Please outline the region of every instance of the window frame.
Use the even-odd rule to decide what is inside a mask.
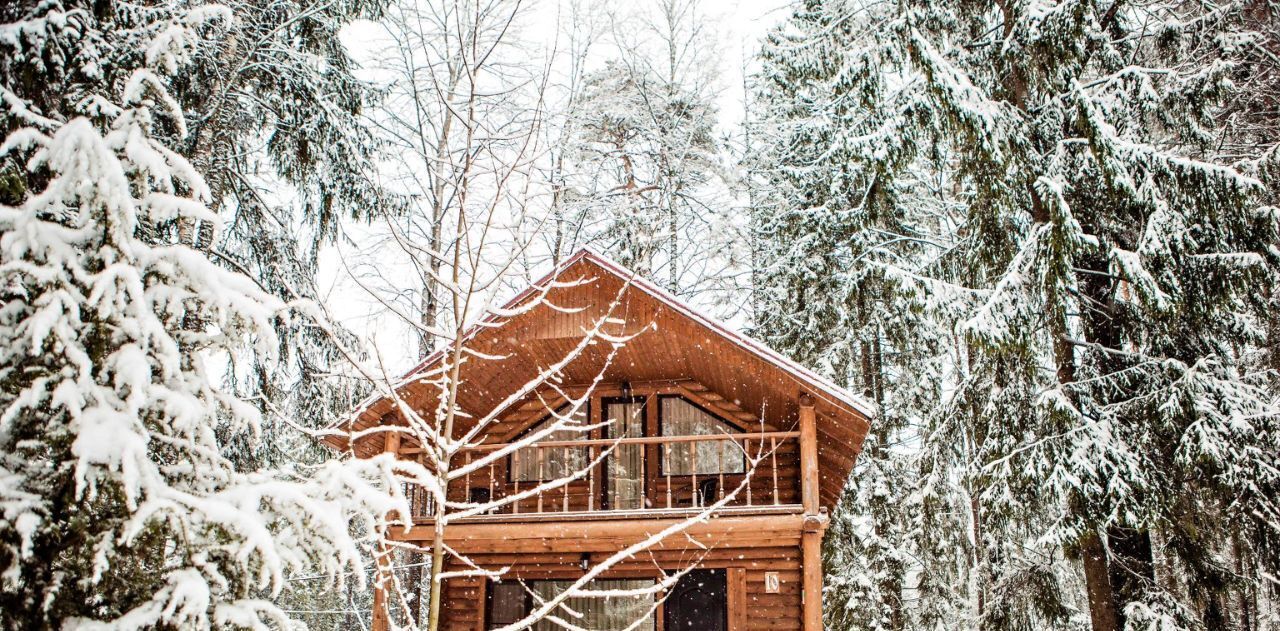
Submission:
[[[506,458],[507,470],[506,480],[507,484],[524,483],[543,484],[561,479],[559,477],[553,477],[541,479],[524,479],[516,480],[515,475],[517,453],[531,447],[525,447],[514,451]],[[563,411],[572,408],[572,404],[566,404],[541,417],[527,426],[508,442],[515,442],[535,431],[538,426],[552,419],[554,415],[562,415]],[[589,399],[582,404],[581,409],[587,424],[590,424],[592,403]],[[590,463],[590,453],[587,445],[580,447],[573,447],[568,449],[582,449],[587,455],[586,462]],[[588,434],[589,438],[598,431],[593,429]]]
[[[682,394],[665,394],[657,396],[658,436],[666,437],[665,427],[666,419],[663,402],[668,399],[680,399],[730,428],[736,433],[744,434],[749,432],[743,427],[708,409],[703,405]],[[748,469],[747,457],[744,453],[741,458],[743,471],[737,472],[688,473],[667,473],[665,464],[667,448],[671,443],[660,443],[657,455],[657,469],[659,477],[684,478],[718,476],[745,476]]]

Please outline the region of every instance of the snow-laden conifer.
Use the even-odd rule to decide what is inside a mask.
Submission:
[[[239,471],[223,453],[223,437],[256,432],[262,418],[256,408],[219,387],[224,357],[250,347],[269,355],[276,345],[275,321],[292,317],[289,308],[245,276],[222,269],[178,236],[183,221],[218,222],[206,206],[210,190],[192,164],[156,138],[158,129],[181,137],[187,130],[183,112],[167,90],[171,76],[182,69],[200,35],[233,18],[225,9],[138,8],[128,34],[140,62],[107,91],[82,95],[81,115],[62,122],[34,114],[2,144],[5,155],[23,165],[29,185],[20,204],[0,206],[0,447],[0,621],[7,628],[288,627],[290,617],[273,603],[291,573],[320,571],[336,581],[361,568],[359,542],[350,535],[351,519],[363,516],[366,530],[382,514],[401,507],[372,483],[385,462],[335,463],[301,475]],[[84,56],[110,34],[88,30],[87,15],[74,11],[4,28],[27,38],[69,30]],[[119,70],[120,59],[103,59],[100,72]]]
[[[922,420],[914,491],[892,511],[916,525],[935,525],[903,546],[918,561],[907,587],[919,614],[956,610],[973,624],[1001,628],[1089,623],[1094,629],[1251,627],[1259,618],[1247,597],[1275,567],[1276,410],[1267,375],[1248,359],[1267,341],[1267,296],[1275,277],[1276,214],[1268,200],[1261,151],[1242,162],[1219,155],[1213,139],[1242,137],[1221,123],[1224,105],[1247,101],[1251,86],[1233,84],[1230,76],[1266,76],[1240,66],[1258,52],[1257,7],[1247,3],[897,3],[835,2],[807,2],[766,50],[766,95],[790,97],[778,118],[811,135],[807,142],[780,143],[785,155],[814,147],[792,170],[808,196],[789,196],[765,217],[808,212],[819,227],[878,207],[889,219],[911,218],[922,210],[950,219],[917,233],[885,230],[896,236],[926,240],[938,249],[891,259],[860,256],[859,231],[824,241],[766,224],[759,234],[768,249],[793,248],[791,256],[766,258],[764,294],[777,339],[816,365],[842,356],[823,349],[853,338],[862,326],[835,324],[855,311],[831,299],[877,294],[832,278],[862,278],[879,269],[891,279],[888,304],[913,296],[920,309],[877,313],[872,321],[887,327],[916,314],[934,323],[902,346],[928,358],[949,354],[944,371],[905,369],[918,379],[945,381]],[[930,197],[884,196],[908,182],[903,166],[919,179],[938,183]],[[852,201],[844,215],[816,206],[833,189]],[[938,545],[955,537],[937,526],[949,523],[965,532],[965,546]],[[828,285],[803,294],[804,274]],[[927,505],[946,510],[950,520],[917,512]],[[962,586],[937,601],[932,587]],[[843,172],[863,179],[838,189]],[[767,74],[776,67],[788,70],[781,82]],[[858,629],[881,624],[851,619]],[[837,585],[859,585],[859,573]]]

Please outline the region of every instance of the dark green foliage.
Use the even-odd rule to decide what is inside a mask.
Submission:
[[[1271,289],[1279,263],[1274,195],[1250,173],[1263,173],[1278,137],[1250,128],[1252,162],[1218,156],[1215,143],[1240,137],[1223,119],[1232,106],[1247,112],[1255,85],[1232,84],[1230,76],[1270,77],[1254,43],[1266,41],[1257,3],[814,2],[806,3],[766,45],[759,91],[776,139],[757,165],[763,191],[757,214],[759,332],[779,347],[865,391],[885,408],[875,429],[881,441],[919,448],[879,454],[871,440],[856,482],[883,486],[877,456],[915,462],[901,469],[910,502],[891,502],[886,513],[865,502],[856,509],[873,523],[915,523],[897,543],[917,563],[905,573],[919,581],[918,617],[892,627],[937,624],[951,611],[984,628],[1013,629],[1104,623],[1107,614],[1132,627],[1185,624],[1212,628],[1241,619],[1227,604],[1280,560],[1261,551],[1275,535],[1280,423],[1269,376],[1249,358],[1274,340]],[[1105,538],[1108,570],[1075,575],[1081,542],[1096,533]],[[879,628],[883,618],[850,616],[847,628]],[[949,547],[951,529],[970,535]],[[852,576],[842,584],[867,585],[869,577]],[[919,379],[941,381],[921,390]]]

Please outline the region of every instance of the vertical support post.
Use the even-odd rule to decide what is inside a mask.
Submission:
[[[801,539],[803,572],[802,580],[803,596],[803,631],[822,631],[822,601],[823,579],[821,559],[821,548],[825,519],[820,514],[816,416],[812,397],[805,392],[799,399],[800,448],[802,479],[802,499],[807,521]]]
[[[468,468],[467,472],[464,476],[464,483],[463,488],[466,495],[466,501],[471,501],[471,491],[472,487],[471,482],[471,472],[469,468],[472,462],[473,456],[473,451],[466,451],[465,463]]]
[[[724,447],[733,445],[718,441],[715,444],[717,448],[717,470],[718,474],[717,481],[717,485],[718,493],[716,498],[713,498],[713,503],[724,498],[724,456]]]
[[[684,443],[690,448],[691,454],[691,484],[692,488],[691,497],[691,506],[701,506],[701,501],[698,484],[698,461],[697,457],[698,451],[698,445],[695,443]]]
[[[564,447],[562,454],[562,469],[577,469],[569,464],[575,461],[572,460],[570,448]],[[566,484],[562,485],[563,493],[562,511],[567,513],[570,509],[570,505],[569,492],[570,484]]]
[[[536,450],[537,456],[539,485],[546,481],[545,462],[544,450],[536,445],[532,445]],[[543,512],[545,489],[538,492],[537,497],[537,502],[536,507],[539,514]]]
[[[750,606],[747,594],[747,570],[743,567],[729,567],[727,571],[727,598],[728,620],[728,631],[747,631],[748,610]]]
[[[800,396],[799,418],[802,477],[802,493],[804,512],[808,515],[817,515],[819,511],[819,478],[817,448],[817,440],[816,417],[812,397],[806,393]]]
[[[802,583],[803,631],[822,631],[823,627],[822,604],[823,576],[821,558],[821,549],[823,534],[822,529],[806,529],[802,534],[802,551],[803,573]]]
[[[380,540],[377,546],[374,585],[371,631],[386,631],[390,628],[389,613],[389,588],[393,581],[391,556],[392,552],[387,546],[385,540]],[[401,435],[399,431],[386,431],[384,439],[384,453],[396,454],[399,452]]]
[[[672,494],[671,469],[674,459],[669,456],[673,443],[667,442],[663,442],[662,447],[664,456],[663,469],[665,475],[666,495],[666,508],[672,508]]]

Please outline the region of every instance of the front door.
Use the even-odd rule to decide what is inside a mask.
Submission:
[[[666,631],[727,631],[727,599],[726,574],[724,570],[693,570],[681,577],[664,604],[665,613],[664,620]]]

